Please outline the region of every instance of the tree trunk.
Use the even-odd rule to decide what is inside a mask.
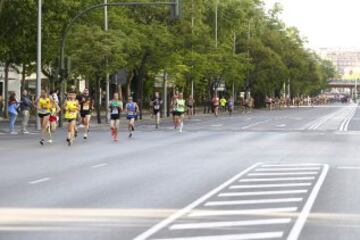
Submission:
[[[23,64],[22,68],[22,72],[21,87],[21,95],[25,89],[26,73],[26,64]]]
[[[8,94],[9,74],[9,69],[10,65],[7,61],[7,63],[5,63],[4,74],[5,75],[4,78],[4,118],[7,119],[8,117],[8,98],[9,98]]]
[[[131,71],[127,80],[127,85],[126,98],[127,98],[132,95],[131,92],[131,88],[132,82],[134,78],[135,74],[134,75],[134,71]],[[125,98],[124,100],[126,100]]]
[[[147,52],[145,52],[142,59],[140,67],[138,70],[137,79],[138,88],[137,95],[137,102],[139,106],[139,114],[140,119],[142,119],[143,107],[143,94],[145,71],[146,62],[147,62],[149,55]]]

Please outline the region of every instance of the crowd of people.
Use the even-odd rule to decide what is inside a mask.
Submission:
[[[53,136],[56,132],[61,114],[67,124],[66,133],[66,141],[70,147],[78,136],[78,132],[81,126],[83,134],[83,139],[87,141],[90,128],[91,119],[94,109],[94,100],[91,96],[88,89],[84,89],[82,93],[78,93],[73,85],[66,94],[66,96],[62,104],[60,103],[57,91],[50,91],[42,90],[39,98],[33,99],[29,96],[28,91],[24,90],[19,101],[15,93],[12,92],[8,100],[8,110],[10,134],[18,134],[15,129],[15,123],[19,114],[22,116],[21,127],[21,131],[25,134],[29,133],[28,128],[31,113],[36,113],[40,121],[41,130],[40,133],[40,144],[53,143]],[[133,135],[135,130],[135,123],[138,117],[139,109],[138,105],[130,95],[125,103],[118,93],[114,93],[112,98],[107,107],[109,114],[109,126],[113,142],[119,140],[118,136],[120,125],[120,115],[125,115],[127,120],[128,136],[130,139]],[[234,111],[235,105],[238,105],[240,112],[245,113],[251,112],[255,105],[254,97],[240,97],[236,103],[232,96],[226,99],[224,95],[220,97],[216,94],[209,100],[204,99],[203,105],[204,114],[212,112],[216,118],[221,113],[227,113],[231,116]],[[195,113],[195,101],[191,96],[185,100],[182,92],[175,92],[170,100],[170,111],[172,115],[173,127],[181,133],[183,131],[185,114],[187,114],[190,120]],[[325,98],[320,97],[314,98],[294,98],[290,100],[289,98],[277,98],[265,97],[265,103],[268,110],[285,108],[291,105],[296,106],[318,104],[327,102]],[[152,114],[155,119],[155,128],[158,129],[160,125],[161,114],[163,107],[163,101],[160,96],[160,92],[155,92],[154,96],[150,101],[150,106]],[[4,101],[0,101],[2,105]],[[0,106],[1,111],[3,106]]]

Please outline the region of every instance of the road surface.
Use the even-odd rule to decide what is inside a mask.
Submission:
[[[123,128],[119,144],[111,142],[109,130],[103,129],[94,129],[86,142],[79,138],[73,147],[68,147],[65,143],[63,129],[60,129],[52,145],[40,146],[37,134],[12,136],[5,134],[0,134],[0,240],[7,240],[98,240],[148,240],[161,239],[184,240],[238,240],[242,239],[333,240],[360,239],[360,195],[357,188],[360,177],[359,147],[360,143],[360,110],[354,104],[298,108],[276,111],[257,110],[253,114],[213,117],[197,117],[185,123],[184,133],[180,134],[172,129],[170,123],[165,123],[156,131],[151,123],[145,123],[136,130],[134,138],[128,139]]]

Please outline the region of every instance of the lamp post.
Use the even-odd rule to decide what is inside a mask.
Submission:
[[[61,100],[64,101],[64,85],[66,78],[67,73],[65,67],[65,49],[67,37],[70,30],[74,24],[80,17],[93,10],[110,6],[166,6],[170,6],[172,11],[172,18],[179,18],[181,14],[180,7],[182,0],[174,0],[171,2],[126,2],[106,3],[94,5],[88,7],[82,11],[77,14],[74,18],[72,18],[66,27],[62,35],[62,38],[60,42],[60,79],[61,87],[60,92]],[[60,118],[59,125],[62,126],[62,122]]]
[[[42,0],[38,0],[38,13],[37,32],[37,56],[36,75],[36,98],[39,98],[41,93],[41,56],[42,36]],[[41,126],[40,125],[40,120],[38,116],[37,118],[36,125],[36,129],[39,130],[40,130]]]

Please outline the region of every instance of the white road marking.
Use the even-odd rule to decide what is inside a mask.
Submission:
[[[109,164],[103,163],[101,164],[99,164],[91,166],[93,168],[99,168],[107,166]]]
[[[222,127],[224,125],[222,124],[214,124],[209,126],[213,127]]]
[[[254,220],[244,221],[222,222],[205,222],[201,223],[179,224],[175,224],[168,229],[173,230],[179,230],[198,229],[217,228],[226,227],[230,227],[249,226],[268,225],[283,224],[287,224],[291,222],[291,218],[276,218],[272,219]]]
[[[270,120],[264,120],[266,121],[262,121],[258,122],[245,126],[241,128],[243,130],[251,128],[259,125],[265,123],[270,122]]]
[[[343,167],[337,167],[338,169],[347,170],[360,170],[360,167],[352,166],[345,166]]]
[[[316,178],[314,177],[288,177],[284,178],[254,178],[244,179],[240,179],[239,182],[267,182],[284,181],[291,181],[308,180],[313,180]]]
[[[205,206],[226,206],[239,205],[258,204],[278,203],[283,203],[298,202],[302,202],[303,200],[303,198],[285,198],[281,199],[263,199],[249,200],[229,201],[215,201],[206,203]]]
[[[277,127],[282,128],[286,127],[288,125],[284,124],[279,124],[281,125],[277,125]]]
[[[297,175],[316,175],[319,173],[317,172],[288,172],[284,173],[284,172],[279,173],[275,172],[277,173],[252,173],[247,175],[250,176],[280,176]]]
[[[352,119],[355,115],[357,110],[357,107],[354,107],[348,114],[343,121],[340,126],[339,131],[346,132],[348,131],[348,128],[350,123]]]
[[[218,216],[224,216],[245,215],[264,215],[272,213],[288,213],[295,212],[299,209],[296,207],[286,207],[282,208],[269,208],[257,209],[237,210],[211,210],[205,211],[203,210],[195,211],[188,215],[190,217],[197,217]]]
[[[245,234],[227,235],[207,236],[190,237],[174,238],[153,239],[151,240],[246,240],[267,239],[278,239],[283,237],[284,233],[282,232],[265,232],[263,233],[255,233]]]
[[[318,167],[298,167],[296,168],[267,168],[263,169],[265,168],[261,168],[254,170],[257,172],[264,172],[281,171],[298,171],[319,170],[322,168]]]
[[[296,164],[266,164],[261,166],[264,167],[296,167],[313,166],[322,166],[321,164],[311,163],[304,163],[300,164],[294,163]]]
[[[198,199],[184,208],[175,213],[164,220],[157,224],[138,236],[133,239],[134,240],[145,240],[160,230],[178,219],[178,218],[187,214],[196,207],[200,205],[210,198],[211,197],[230,185],[235,181],[257,167],[258,166],[262,163],[258,163],[248,168],[227,181],[203,196]]]
[[[301,187],[310,186],[313,184],[311,183],[288,183],[284,184],[260,184],[242,185],[234,185],[229,188],[232,189],[246,189],[263,188],[278,188],[295,187]]]
[[[236,192],[222,193],[217,196],[222,197],[229,197],[246,196],[256,196],[273,195],[277,195],[296,194],[301,194],[306,193],[309,191],[305,189],[300,189],[302,190],[293,190],[275,191],[268,191],[250,192]]]
[[[329,169],[329,165],[324,165],[323,171],[322,172],[310,195],[303,209],[293,227],[287,239],[288,240],[297,240],[299,237],[307,218],[318,195],[321,187],[323,184],[327,175]]]
[[[50,178],[46,177],[47,178],[36,179],[38,180],[29,181],[29,185],[30,184],[32,185],[41,183],[45,182],[50,181]]]

